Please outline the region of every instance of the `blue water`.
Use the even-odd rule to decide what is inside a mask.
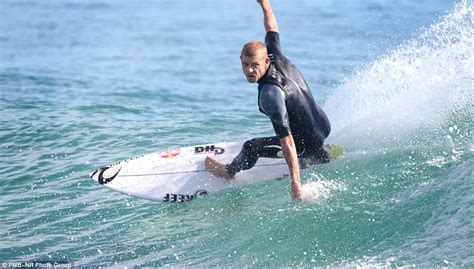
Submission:
[[[474,266],[474,136],[474,36],[472,1],[381,1],[272,1],[280,25],[283,51],[297,64],[309,83],[317,100],[327,112],[334,127],[328,143],[344,145],[348,150],[344,157],[331,163],[304,171],[301,176],[310,200],[302,204],[291,204],[288,181],[274,181],[231,190],[184,204],[166,204],[134,198],[104,188],[88,178],[88,173],[99,167],[137,155],[195,144],[236,141],[272,134],[271,123],[257,110],[255,85],[248,84],[241,73],[239,55],[242,45],[249,40],[263,38],[262,15],[254,1],[149,1],[25,1],[5,0],[0,2],[0,237],[0,261],[68,261],[77,266],[226,266],[230,267],[321,266],[416,266],[445,267]]]

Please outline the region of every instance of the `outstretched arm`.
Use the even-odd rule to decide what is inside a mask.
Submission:
[[[291,134],[280,139],[280,141],[285,159],[289,168],[291,177],[292,195],[292,200],[293,202],[298,199],[302,199],[301,195],[302,187],[300,179],[300,175],[298,159],[296,148],[292,135]]]
[[[264,25],[266,32],[279,32],[279,30],[277,22],[272,10],[271,7],[269,0],[257,0],[261,7],[264,15]]]

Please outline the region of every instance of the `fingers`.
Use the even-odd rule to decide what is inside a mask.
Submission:
[[[298,201],[298,200],[302,202],[304,202],[303,198],[301,194],[302,193],[296,193],[293,191],[292,190],[291,201],[293,203],[294,203]]]

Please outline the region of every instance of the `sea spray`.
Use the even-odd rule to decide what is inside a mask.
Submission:
[[[333,139],[339,143],[353,147],[389,147],[395,144],[403,145],[421,143],[433,143],[433,141],[445,139],[450,127],[456,126],[457,119],[461,119],[460,135],[463,143],[470,140],[473,126],[474,76],[474,32],[473,13],[471,1],[464,0],[456,5],[453,12],[428,28],[417,38],[401,45],[392,53],[379,59],[363,70],[357,73],[334,91],[324,106],[333,124]]]
[[[333,265],[342,266],[385,267],[390,266],[471,266],[474,262],[472,255],[473,179],[474,164],[472,157],[474,118],[474,31],[473,8],[471,1],[464,0],[455,5],[453,12],[426,29],[419,37],[404,43],[387,56],[382,57],[346,81],[326,102],[325,107],[334,125],[333,142],[350,148],[345,162],[355,164],[355,152],[369,152],[368,159],[361,170],[369,176],[376,175],[384,188],[366,188],[365,192],[385,193],[374,222],[381,240],[372,246],[373,255],[364,254],[360,259],[343,261]],[[357,182],[346,178],[343,182],[349,190],[355,189]],[[375,169],[375,162],[385,163],[383,170]],[[401,185],[399,192],[389,192]]]
[[[341,182],[335,181],[331,181],[325,178],[321,175],[313,172],[310,176],[310,181],[303,184],[302,196],[303,202],[315,202],[330,198],[334,191],[346,191],[346,186]]]

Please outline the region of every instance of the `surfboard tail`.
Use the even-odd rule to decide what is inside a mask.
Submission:
[[[330,159],[336,159],[341,156],[345,153],[346,149],[342,146],[327,144],[325,145],[324,146],[325,150],[329,153]]]

